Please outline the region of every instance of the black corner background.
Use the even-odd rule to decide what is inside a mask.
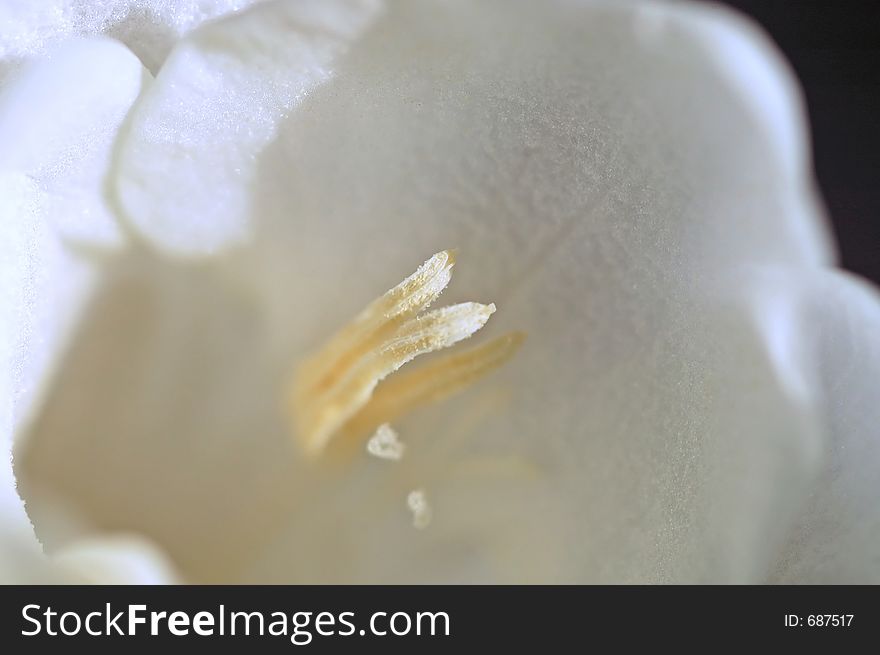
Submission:
[[[799,78],[805,93],[811,122],[815,168],[839,244],[843,266],[880,284],[880,3],[875,0],[726,0],[726,4],[748,15],[761,24],[785,54]]]

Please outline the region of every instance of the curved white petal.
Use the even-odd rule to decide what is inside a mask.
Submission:
[[[256,171],[254,160],[275,137],[280,120],[332,74],[334,62],[377,12],[378,0],[308,1],[300,2],[272,2],[198,30],[178,44],[153,86],[132,116],[128,140],[123,141],[116,191],[123,209],[143,235],[174,252],[211,253],[249,238],[254,201],[250,194]]]
[[[16,492],[16,485],[13,474],[10,450],[12,431],[11,376],[7,370],[0,368],[0,444],[3,454],[0,464],[0,584],[47,582],[51,577],[39,545],[35,538],[31,524],[25,513],[23,502]]]
[[[153,73],[157,72],[173,44],[189,31],[206,21],[237,11],[259,0],[42,0],[35,2],[28,0],[6,0],[0,7],[0,24],[5,25],[0,40],[0,80],[23,61],[40,55],[72,37],[105,35],[122,41],[136,54]]]
[[[26,174],[45,197],[49,227],[61,238],[73,243],[110,247],[122,245],[124,237],[111,208],[103,198],[104,178],[109,167],[115,138],[121,124],[148,77],[137,58],[123,44],[107,39],[94,38],[70,40],[24,68],[0,95],[0,140],[4,145],[0,155],[0,171]]]
[[[0,268],[0,431],[4,464],[0,473],[0,521],[3,525],[4,547],[14,550],[2,575],[14,575],[22,581],[47,580],[51,573],[15,489],[10,458],[13,437],[22,434],[37,408],[43,391],[98,277],[97,266],[83,251],[117,249],[123,242],[122,233],[103,195],[104,178],[109,167],[115,135],[146,78],[139,60],[120,44],[105,39],[73,40],[25,67],[0,92]]]
[[[141,538],[133,536],[102,536],[104,537],[86,539],[73,543],[54,555],[53,564],[71,578],[94,584],[134,584],[138,585],[179,583],[180,579],[163,553]]]
[[[239,69],[249,61],[236,48],[230,62],[197,42],[182,44],[180,65],[165,70],[153,96],[173,104],[175,79],[189,91],[192,79],[224,79],[223,92],[238,100],[236,136],[218,140],[205,94],[187,98],[173,116],[192,107],[194,120],[208,124],[200,133],[187,129],[172,150],[153,148],[154,132],[135,128],[126,141],[117,189],[155,189],[125,206],[139,227],[161,247],[182,253],[249,239],[240,269],[259,292],[271,292],[282,326],[297,320],[305,344],[318,342],[330,321],[343,321],[364,298],[398,281],[388,270],[407,270],[413,260],[453,245],[480,253],[481,266],[461,270],[459,280],[470,296],[489,298],[501,288],[517,284],[578,223],[592,226],[593,249],[621,242],[616,268],[629,256],[683,277],[709,263],[718,268],[748,259],[822,262],[830,257],[804,156],[802,108],[787,70],[764,39],[726,12],[676,4],[557,3],[538,8],[531,3],[397,3],[332,63],[333,78],[316,88],[289,115],[252,90],[253,80],[266,75],[261,66],[248,76]],[[280,5],[266,8],[259,44],[283,41],[287,28],[276,18]],[[751,100],[754,80],[775,90],[775,101],[763,104]],[[269,121],[278,133],[269,145],[249,139],[251,129],[264,136]],[[300,308],[322,306],[332,285],[336,307],[304,315]],[[145,105],[139,113],[143,123],[162,120],[164,114]],[[229,19],[217,37],[234,30],[243,16]],[[206,41],[219,25],[203,29]],[[785,126],[778,139],[766,136]]]
[[[314,61],[284,47],[283,3],[207,26],[173,54],[127,136],[115,189],[136,227],[162,251],[198,254],[235,243],[240,249],[210,266],[147,258],[121,266],[81,334],[17,468],[30,501],[48,492],[66,497],[100,527],[138,529],[153,537],[193,579],[326,580],[441,580],[453,577],[598,581],[750,581],[764,579],[821,464],[821,399],[803,342],[784,337],[798,332],[797,311],[754,271],[766,266],[813,268],[831,260],[805,157],[802,110],[788,73],[762,37],[727,12],[685,4],[396,2],[344,50],[316,48],[334,72],[295,105],[276,86],[287,72],[298,85]],[[464,457],[513,455],[538,482],[539,493],[525,494],[525,483],[456,485],[434,465],[410,469],[434,481],[435,525],[417,538],[394,503],[425,480],[362,466],[349,473],[316,480],[299,463],[277,407],[281,386],[294,363],[361,307],[431,253],[450,246],[462,248],[450,299],[494,301],[500,309],[487,330],[526,329],[531,337],[515,362],[474,392],[403,422],[400,433],[427,443],[465,436]],[[218,122],[215,99],[237,120],[234,138],[201,120]],[[175,127],[184,116],[172,148],[155,126]],[[277,47],[278,71],[262,53],[266,43]]]
[[[825,464],[783,552],[775,564],[769,580],[779,583],[837,584],[877,584],[880,580],[880,393],[880,296],[875,288],[843,274],[820,273],[787,280],[787,292],[798,304],[798,325],[801,337],[808,345],[821,392],[822,425],[829,437],[825,447]]]
[[[127,531],[146,535],[173,558],[188,579],[214,581],[235,579],[241,559],[269,537],[285,517],[297,484],[296,452],[278,411],[284,364],[269,351],[261,308],[247,295],[231,293],[210,271],[132,256],[118,261],[108,274],[70,350],[25,446],[16,453],[16,474],[38,534],[51,554],[77,534],[54,518],[61,501],[82,517],[82,523],[101,532]]]
[[[41,388],[41,382],[63,346],[66,335],[94,284],[95,264],[82,254],[84,250],[112,250],[124,244],[123,232],[104,196],[105,177],[110,166],[116,134],[148,76],[138,60],[123,46],[107,39],[73,40],[22,70],[0,93],[0,140],[5,144],[0,155],[0,184],[2,191],[0,230],[0,287],[4,310],[0,323],[4,341],[0,361],[13,372],[13,419],[17,425],[24,421]]]
[[[133,537],[103,537],[77,541],[53,558],[46,557],[35,536],[21,499],[16,491],[16,482],[13,477],[9,448],[12,437],[12,404],[11,371],[3,367],[0,377],[0,399],[4,399],[0,409],[0,438],[5,454],[0,465],[0,584],[52,584],[89,582],[103,584],[164,584],[176,582],[179,578],[164,556],[142,539]]]

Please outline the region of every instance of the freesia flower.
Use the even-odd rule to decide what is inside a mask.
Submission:
[[[791,73],[759,30],[727,10],[703,3],[578,1],[530,2],[415,2],[275,0],[221,16],[233,3],[62,3],[52,11],[15,10],[18,40],[3,45],[5,82],[0,99],[2,426],[15,458],[2,472],[0,576],[22,580],[296,582],[878,582],[880,412],[875,381],[880,370],[880,307],[875,289],[839,270],[812,177],[802,103]]]

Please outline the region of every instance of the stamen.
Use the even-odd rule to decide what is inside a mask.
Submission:
[[[505,363],[514,355],[525,340],[525,333],[513,331],[466,351],[445,356],[416,369],[404,371],[388,379],[377,388],[370,402],[351,418],[343,429],[346,435],[357,435],[367,433],[384,422],[392,422],[419,407],[439,402],[472,385],[480,379]]]
[[[327,388],[344,373],[348,365],[373,346],[402,322],[424,311],[442,292],[451,281],[451,270],[455,263],[455,251],[447,250],[433,255],[405,280],[366,307],[355,319],[332,338],[323,348],[304,363],[300,370],[301,383],[316,388]]]
[[[377,429],[375,433],[369,440],[366,448],[368,453],[378,458],[387,460],[398,461],[402,458],[405,450],[405,445],[399,441],[396,431],[387,423],[383,423]]]
[[[407,497],[407,505],[413,515],[413,526],[418,529],[422,529],[427,528],[431,521],[432,517],[432,511],[430,505],[428,504],[427,497],[423,489],[418,489],[409,493]]]
[[[290,406],[302,446],[308,454],[319,455],[339,431],[350,435],[352,428],[367,428],[359,436],[386,423],[417,405],[444,397],[471,383],[507,359],[522,340],[521,334],[508,335],[458,356],[444,358],[417,373],[405,376],[401,382],[373,396],[378,383],[418,356],[452,346],[481,329],[495,310],[495,305],[466,302],[423,313],[449,283],[454,259],[453,251],[443,251],[430,258],[412,275],[371,304],[299,369],[292,389]]]

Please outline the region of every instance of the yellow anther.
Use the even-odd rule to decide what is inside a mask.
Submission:
[[[454,256],[453,251],[443,251],[428,259],[416,272],[371,304],[298,370],[292,387],[289,405],[299,441],[306,453],[317,456],[339,432],[360,437],[419,405],[437,400],[469,385],[508,359],[522,340],[521,334],[507,335],[458,355],[448,356],[413,372],[396,376],[376,390],[378,383],[418,356],[452,346],[481,329],[495,310],[495,305],[467,302],[428,311],[428,307],[450,282]]]

